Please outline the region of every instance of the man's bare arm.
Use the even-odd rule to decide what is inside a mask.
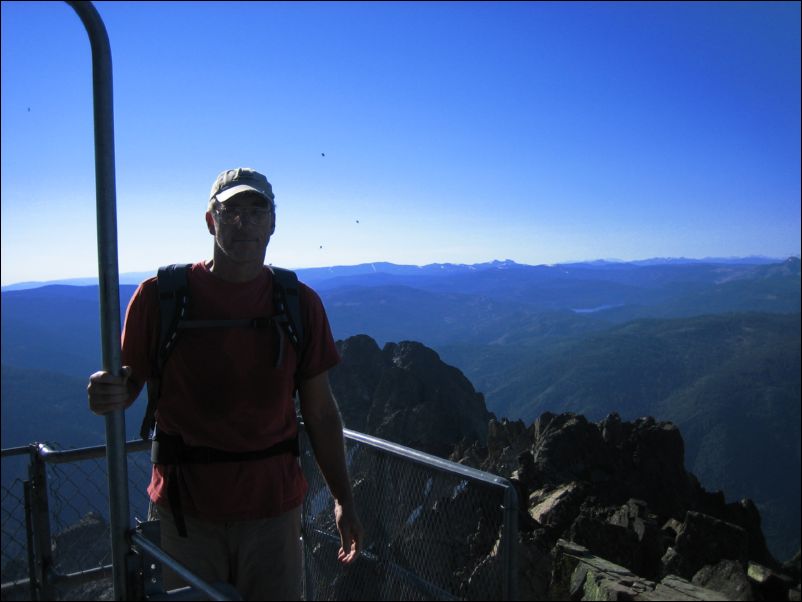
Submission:
[[[301,383],[299,388],[301,413],[319,466],[335,500],[335,517],[341,540],[341,547],[338,553],[339,560],[344,563],[350,563],[358,556],[363,540],[363,529],[356,511],[349,477],[346,466],[342,419],[328,382],[328,372],[324,373]]]

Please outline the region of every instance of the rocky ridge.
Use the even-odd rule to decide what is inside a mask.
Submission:
[[[521,599],[670,599],[799,600],[799,556],[782,567],[767,550],[757,507],[748,498],[727,504],[723,492],[708,492],[684,466],[684,442],[675,425],[648,417],[625,423],[615,413],[594,424],[581,415],[544,413],[532,425],[497,418],[485,410],[482,397],[456,368],[444,365],[434,352],[417,343],[387,344],[382,351],[369,337],[359,336],[337,343],[344,360],[330,376],[347,427],[419,449],[510,479],[519,493],[519,593]],[[473,526],[455,522],[448,529],[477,538],[486,537]],[[484,430],[478,423],[488,415]]]
[[[486,408],[483,395],[475,391],[468,379],[457,369],[442,362],[436,352],[416,342],[387,343],[382,350],[373,339],[365,335],[359,335],[336,343],[343,362],[330,372],[331,385],[339,404],[347,428],[369,434],[432,454],[446,457],[461,440],[485,441],[488,421],[492,415]]]
[[[727,504],[723,492],[707,492],[684,467],[683,440],[676,426],[649,417],[626,423],[613,413],[595,425],[577,414],[544,414],[527,428],[522,422],[490,420],[486,448],[477,443],[455,449],[450,459],[510,478],[519,491],[520,554],[522,559],[548,555],[550,561],[533,570],[533,563],[521,560],[521,597],[588,599],[667,599],[666,580],[693,599],[778,600],[799,599],[799,568],[781,567],[768,551],[760,525],[760,514],[750,499]],[[714,592],[695,591],[693,586]]]

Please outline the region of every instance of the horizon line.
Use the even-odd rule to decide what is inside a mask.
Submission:
[[[552,267],[562,265],[589,264],[635,264],[649,262],[658,262],[713,263],[724,261],[728,262],[750,260],[773,261],[782,262],[792,258],[800,259],[800,254],[780,256],[754,255],[710,256],[699,258],[680,256],[656,256],[640,259],[625,260],[614,258],[602,258],[533,264],[521,263],[509,258],[501,260],[497,259],[482,262],[468,263],[442,262],[435,262],[424,264],[416,264],[396,263],[388,261],[370,261],[351,264],[345,264],[289,268],[296,272],[342,268],[350,268],[380,264],[401,267],[416,267],[421,269],[434,266],[462,266],[466,267],[481,266],[496,264],[511,264],[527,267]],[[42,286],[50,284],[62,284],[67,285],[71,282],[82,281],[82,285],[91,285],[98,281],[98,275],[55,278],[44,280],[29,280],[12,282],[5,284],[0,284],[0,291],[13,287],[27,287]],[[142,270],[118,272],[119,277],[143,277],[147,274],[155,276],[158,268],[150,270]],[[271,262],[264,265],[273,265]]]

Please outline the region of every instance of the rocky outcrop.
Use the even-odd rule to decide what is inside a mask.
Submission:
[[[329,372],[332,389],[340,406],[346,428],[368,433],[387,440],[440,456],[448,456],[456,444],[464,440],[483,443],[486,439],[488,421],[491,415],[486,409],[483,394],[477,393],[466,377],[457,369],[442,362],[434,351],[417,342],[388,343],[381,350],[374,340],[364,334],[336,343],[342,358],[342,363]]]
[[[699,586],[719,592],[725,595],[727,600],[753,600],[755,596],[752,586],[743,569],[743,564],[737,561],[725,559],[717,563],[705,566],[694,575],[692,582]]]
[[[727,504],[723,492],[707,492],[685,468],[685,445],[676,425],[646,417],[627,423],[614,413],[594,424],[581,415],[544,413],[532,425],[496,418],[485,410],[483,399],[459,371],[443,364],[435,352],[417,343],[388,344],[382,349],[369,337],[359,336],[337,343],[344,361],[330,375],[346,426],[510,479],[519,498],[519,594],[522,599],[590,599],[783,600],[799,598],[798,561],[782,568],[768,552],[761,528],[759,511],[749,499]],[[399,526],[389,548],[414,552],[402,564],[432,548],[431,540],[442,546],[442,557],[449,559],[445,572],[460,583],[460,595],[470,596],[470,582],[483,574],[498,536],[479,515],[454,510],[461,496],[428,493],[441,501],[406,508],[403,495],[393,494],[406,486],[402,471],[386,470],[379,480],[361,473],[355,495],[383,508],[397,508]],[[426,525],[437,524],[436,532],[426,531],[414,517],[427,515]],[[410,490],[420,490],[422,480]]]
[[[520,422],[491,420],[486,447],[456,448],[451,459],[511,478],[516,486],[525,514],[521,539],[541,548],[551,546],[556,559],[557,541],[570,541],[602,563],[611,563],[629,573],[625,575],[618,569],[571,577],[560,586],[560,566],[554,563],[550,589],[539,596],[590,599],[796,599],[799,579],[780,567],[768,552],[760,525],[759,511],[749,499],[727,504],[722,492],[708,493],[684,467],[684,443],[676,426],[647,417],[625,423],[614,413],[595,425],[577,414],[544,414],[527,428]],[[521,586],[525,588],[533,581],[529,572],[521,568]]]
[[[553,575],[549,595],[550,599],[575,600],[698,600],[710,601],[730,599],[723,593],[705,588],[673,575],[667,576],[657,583],[639,576],[628,569],[592,554],[587,548],[565,540],[559,540],[553,550]]]

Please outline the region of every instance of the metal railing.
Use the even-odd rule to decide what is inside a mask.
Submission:
[[[13,599],[22,590],[27,590],[28,599],[59,599],[68,589],[73,590],[89,582],[102,589],[110,588],[113,562],[110,545],[108,478],[105,464],[106,446],[101,446],[59,451],[43,442],[22,447],[2,450],[2,591],[3,599]],[[130,484],[134,490],[143,491],[150,477],[149,448],[148,442],[137,441],[126,444]],[[148,500],[143,496],[133,498],[132,508],[137,516],[146,517]],[[91,597],[90,588],[85,588],[87,596]]]
[[[301,430],[301,461],[309,486],[302,513],[304,546],[304,599],[354,599],[387,600],[516,599],[517,569],[514,547],[517,537],[517,497],[508,480],[356,432],[346,431],[347,459],[357,505],[366,530],[364,551],[356,563],[344,568],[335,558],[339,540],[333,518],[331,497],[314,461],[313,452]],[[2,599],[97,599],[111,588],[112,559],[106,513],[108,495],[104,467],[105,446],[59,451],[42,444],[2,450],[3,470],[2,503]],[[139,580],[132,589],[145,599],[165,599],[154,579],[158,559],[169,562],[150,535],[140,531],[129,533],[130,542],[138,552],[138,563],[126,563],[127,579]],[[148,501],[144,492],[150,477],[149,442],[136,441],[126,444],[133,515],[146,518]],[[208,591],[213,599],[226,599],[227,592],[194,580],[196,591]],[[6,464],[27,459],[27,478]]]
[[[474,599],[489,600],[514,599],[516,595],[517,569],[514,545],[517,541],[517,498],[514,488],[506,479],[354,431],[346,431],[348,468],[353,486],[355,501],[366,531],[362,554],[357,562],[343,570],[336,561],[339,538],[333,522],[331,495],[316,467],[310,445],[302,445],[301,461],[310,486],[304,503],[303,522],[306,594],[309,599],[423,600]]]

